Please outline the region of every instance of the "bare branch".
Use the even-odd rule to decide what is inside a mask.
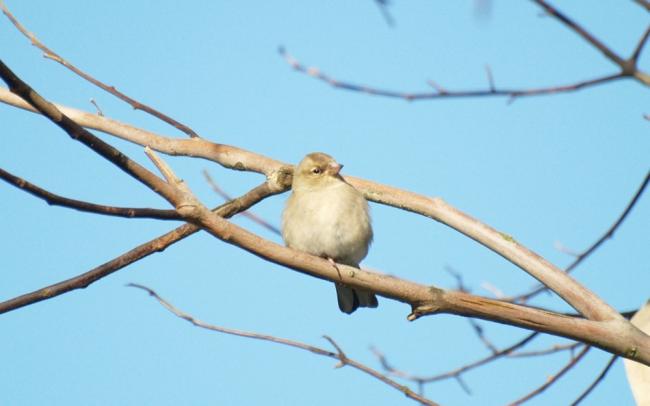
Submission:
[[[494,354],[499,352],[496,346],[485,336],[483,328],[475,320],[470,318],[468,321],[472,327],[475,333],[483,344],[488,349]]]
[[[639,41],[633,53],[628,59],[624,59],[617,54],[580,25],[543,0],[532,0],[548,13],[566,25],[603,54],[620,68],[620,72],[613,74],[562,85],[536,88],[520,89],[497,88],[494,84],[493,76],[489,66],[486,66],[489,87],[485,89],[450,91],[431,80],[426,82],[434,88],[436,92],[409,92],[395,91],[339,80],[326,74],[316,67],[308,67],[302,64],[282,47],[279,48],[279,53],[291,67],[297,71],[324,82],[336,88],[378,96],[403,99],[409,101],[449,98],[482,97],[507,97],[509,103],[520,97],[535,96],[571,92],[625,78],[633,78],[645,85],[650,85],[650,76],[637,68],[636,63],[645,43],[650,35],[650,28],[648,28]]]
[[[631,56],[627,59],[623,59],[610,48],[596,38],[580,25],[543,0],[532,0],[546,11],[550,15],[556,18],[575,32],[591,45],[597,49],[608,59],[620,67],[622,76],[634,78],[646,86],[650,85],[650,75],[637,69],[637,61],[640,53],[649,35],[648,29],[643,34]]]
[[[240,213],[242,215],[248,218],[252,221],[258,224],[277,235],[281,235],[281,231],[275,226],[260,217],[251,211],[247,210]],[[233,200],[232,197],[216,184],[216,183],[212,178],[207,170],[203,170],[203,174],[206,180],[213,190],[213,191],[219,195],[227,201]]]
[[[291,183],[292,168],[279,161],[233,146],[211,142],[201,138],[181,139],[162,136],[121,122],[69,107],[53,104],[57,109],[77,123],[85,128],[97,130],[141,146],[147,146],[159,152],[174,156],[186,156],[206,159],[233,170],[258,172],[274,179],[273,184],[281,191],[288,189]],[[38,113],[40,112],[24,100],[3,87],[0,87],[0,101],[13,106],[32,112]]]
[[[104,116],[104,114],[103,112],[93,97],[92,99],[91,97],[90,102],[96,109],[96,111],[97,115],[102,116]]]
[[[391,28],[395,26],[395,21],[388,8],[390,4],[389,0],[374,0],[374,2],[378,7],[387,25]]]
[[[496,90],[496,88],[494,82],[494,78],[490,66],[486,64],[485,67],[487,77],[489,85],[489,89],[491,92],[495,92]]]
[[[583,349],[577,356],[571,358],[569,362],[561,369],[555,374],[546,380],[546,382],[531,392],[524,396],[512,402],[510,405],[513,406],[522,404],[543,392],[544,391],[553,384],[580,361],[588,352],[592,347],[585,345]]]
[[[318,68],[304,66],[294,57],[289,54],[284,48],[280,48],[279,53],[291,67],[297,71],[324,82],[336,88],[379,96],[402,99],[410,101],[451,98],[484,97],[506,97],[511,101],[516,98],[533,96],[546,95],[576,91],[584,88],[602,84],[627,77],[624,74],[618,73],[581,81],[569,84],[549,87],[512,89],[494,87],[493,83],[489,83],[488,89],[461,90],[457,91],[449,90],[430,80],[426,83],[435,88],[436,92],[404,92],[382,89],[338,80],[324,73]]]
[[[126,286],[138,288],[146,291],[170,312],[198,327],[209,330],[231,335],[265,341],[280,344],[310,352],[314,354],[338,360],[341,366],[348,365],[373,377],[401,392],[406,396],[423,404],[433,406],[438,404],[418,394],[407,387],[396,382],[385,375],[363,364],[348,357],[334,340],[328,336],[323,336],[336,348],[336,352],[329,351],[321,348],[296,341],[269,335],[227,328],[207,323],[200,320],[189,314],[182,311],[158,295],[154,290],[142,285],[131,283]]]
[[[574,406],[577,405],[589,395],[598,384],[600,384],[615,362],[619,357],[615,355],[612,355],[609,361],[600,373],[595,379],[575,401],[570,405]]]
[[[644,0],[635,0],[633,1],[642,7],[643,7],[648,11],[650,11],[650,1]]]
[[[185,224],[161,236],[140,245],[117,257],[89,271],[71,278],[42,288],[37,290],[5,301],[0,303],[0,314],[15,310],[28,305],[52,298],[77,289],[82,289],[99,280],[125,267],[154,253],[163,251],[171,245],[197,232],[200,228],[192,224]],[[241,197],[224,204],[213,210],[216,214],[225,218],[231,217],[239,212],[248,208],[267,197],[277,193],[265,182],[250,191]]]
[[[193,138],[200,137],[191,128],[158,111],[147,105],[143,104],[121,92],[113,86],[107,85],[89,75],[76,67],[49,48],[44,44],[32,33],[27,30],[15,17],[7,8],[2,0],[0,0],[0,8],[15,27],[26,37],[31,41],[32,45],[43,51],[45,57],[59,63],[87,81],[120,99],[132,106],[136,110],[141,110],[169,124]]]
[[[11,89],[29,100],[36,107],[71,135],[145,184],[170,202],[185,219],[197,224],[217,238],[277,264],[330,281],[339,281],[352,287],[370,290],[382,296],[411,304],[412,309],[409,320],[442,312],[485,319],[550,333],[581,341],[646,364],[650,364],[650,338],[635,328],[616,311],[587,289],[550,264],[518,244],[512,237],[497,231],[448,206],[440,199],[432,199],[350,177],[346,179],[365,192],[370,185],[375,202],[388,202],[446,223],[478,241],[492,247],[495,251],[546,283],[563,298],[591,320],[585,320],[538,309],[470,295],[460,292],[451,292],[339,264],[336,269],[326,260],[273,243],[243,229],[212,213],[195,198],[187,187],[178,182],[166,183],[74,123],[13,74],[4,64],[0,62],[0,75],[9,84]],[[410,207],[404,207],[403,201],[410,201]]]
[[[383,368],[392,375],[396,376],[416,382],[420,384],[428,383],[447,379],[460,377],[463,373],[491,362],[506,355],[510,354],[517,349],[523,347],[536,337],[539,333],[533,332],[524,337],[523,339],[512,345],[486,357],[452,370],[431,376],[416,375],[394,368],[383,354],[376,349],[372,349],[373,353],[377,356]]]
[[[0,178],[22,190],[23,190],[45,201],[50,205],[66,207],[81,211],[104,215],[132,218],[150,218],[164,220],[182,220],[175,210],[166,210],[147,208],[116,207],[96,204],[68,198],[52,193],[10,173],[0,168]]]
[[[12,91],[30,103],[51,121],[62,129],[73,139],[82,143],[113,164],[142,183],[155,189],[170,193],[174,190],[162,180],[145,168],[129,158],[118,150],[94,135],[63,114],[51,103],[47,101],[14,74],[4,63],[0,60],[0,75]]]
[[[607,240],[613,237],[616,231],[624,221],[638,201],[650,182],[650,172],[649,170],[644,179],[632,198],[622,213],[607,231],[594,243],[591,246],[581,253],[576,255],[576,259],[565,269],[565,273],[570,273],[583,261],[594,252]],[[543,286],[539,286],[530,292],[506,300],[523,303],[542,292],[547,291],[547,287]]]
[[[599,40],[596,38],[580,25],[543,0],[532,0],[537,4],[544,9],[547,13],[560,21],[580,36],[586,41],[601,52],[606,57],[620,67],[623,68],[625,64],[625,60],[619,56],[612,50]]]
[[[630,57],[630,61],[635,67],[636,65],[639,57],[650,35],[650,25],[645,31],[634,50],[631,56]]]
[[[347,181],[363,192],[368,200],[410,211],[433,219],[449,226],[479,242],[507,259],[550,287],[587,317],[594,318],[621,317],[617,312],[592,293],[536,254],[519,245],[512,237],[491,228],[450,206],[441,199],[422,196],[414,193],[352,177],[346,177]],[[253,171],[266,174],[270,185],[280,192],[286,190],[291,182],[292,167],[283,163],[236,147],[220,144],[214,144],[202,139],[179,140],[167,138],[94,115],[88,116],[74,109],[67,109],[78,116],[80,120],[88,121],[110,133],[117,133],[121,137],[132,142],[169,154],[201,157],[215,161],[228,168]],[[12,105],[21,105],[13,99]]]
[[[509,357],[516,358],[529,357],[542,356],[564,351],[573,351],[583,343],[578,342],[574,342],[561,345],[557,344],[545,349],[539,350],[523,351],[519,351],[509,354]]]

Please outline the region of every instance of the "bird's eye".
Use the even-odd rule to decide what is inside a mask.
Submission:
[[[320,168],[319,167],[316,167],[312,168],[311,172],[314,174],[320,174],[322,172]]]

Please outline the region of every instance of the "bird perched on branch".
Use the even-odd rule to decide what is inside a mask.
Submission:
[[[363,195],[341,177],[339,173],[342,166],[329,155],[319,152],[308,154],[295,169],[293,179],[291,195],[287,201],[283,214],[282,235],[287,246],[343,264],[358,268],[361,260],[366,256],[373,236],[370,219],[368,204]],[[342,283],[335,282],[339,308],[343,312],[349,314],[353,312],[359,307],[377,307],[378,303],[375,294],[367,290],[349,287]]]

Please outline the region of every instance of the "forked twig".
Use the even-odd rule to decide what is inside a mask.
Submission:
[[[436,406],[436,403],[418,394],[407,387],[398,383],[387,376],[363,364],[348,357],[337,343],[330,336],[323,336],[335,347],[336,352],[330,351],[325,349],[300,342],[274,336],[227,328],[206,323],[179,309],[161,297],[154,290],[139,284],[131,283],[126,286],[142,289],[147,292],[169,311],[178,317],[183,319],[198,327],[209,330],[231,335],[276,343],[310,352],[314,354],[338,360],[337,367],[348,366],[361,371],[377,379],[395,389],[401,392],[406,396],[425,405]]]

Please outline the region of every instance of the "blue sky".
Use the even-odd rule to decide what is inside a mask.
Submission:
[[[489,63],[498,87],[534,87],[569,83],[617,71],[603,56],[530,2],[494,2],[488,14],[477,15],[474,2],[394,2],[390,9],[397,26],[388,27],[374,2],[202,2],[183,7],[172,1],[65,2],[5,2],[15,15],[48,46],[100,79],[182,121],[215,142],[235,145],[287,162],[298,162],[307,152],[325,151],[345,165],[345,173],[437,197],[513,237],[560,267],[573,259],[556,248],[557,242],[579,252],[597,239],[621,213],[650,167],[650,123],[641,117],[650,111],[650,94],[637,82],[623,81],[569,94],[520,99],[509,105],[504,98],[406,102],[338,90],[291,70],[276,51],[281,45],[303,62],[340,79],[394,90],[427,91],[430,79],[449,89],[485,88],[485,65]],[[200,233],[84,289],[1,316],[0,403],[12,405],[271,404],[278,405],[415,404],[394,390],[350,368],[334,369],[335,362],[289,348],[203,331],[175,318],[142,292],[124,286],[131,281],[147,285],[184,310],[207,322],[290,338],[328,347],[321,335],[331,335],[351,357],[379,367],[368,347],[379,347],[396,366],[415,373],[434,375],[489,354],[464,319],[444,314],[409,323],[407,306],[381,299],[379,309],[347,316],[338,312],[333,286],[266,262]],[[10,186],[0,184],[0,224],[5,232],[1,246],[0,301],[86,271],[174,227],[177,223],[99,217],[48,205]],[[453,289],[455,281],[444,268],[456,268],[474,293],[490,296],[486,283],[512,295],[534,286],[531,278],[493,253],[444,226],[411,214],[372,204],[376,240],[362,265],[416,281]],[[0,167],[58,194],[111,205],[167,207],[166,202],[67,137],[43,118],[0,104],[4,144],[0,151]],[[650,198],[646,194],[615,236],[576,270],[576,278],[621,311],[638,308],[648,297],[650,253]],[[0,20],[2,60],[51,101],[91,111],[93,97],[107,116],[171,136],[184,136],[85,83],[60,66],[45,59],[4,18]],[[473,395],[467,395],[454,380],[430,385],[425,394],[444,405],[506,404],[538,386],[564,365],[570,355],[563,353],[549,357],[503,360],[463,376]],[[597,8],[557,2],[559,7],[625,57],[630,53],[649,22],[647,13],[632,2],[600,1]],[[168,161],[209,207],[220,203],[200,174],[204,168],[233,196],[242,193],[263,180],[257,175],[229,171],[205,161],[169,157]],[[576,398],[606,363],[609,355],[593,349],[584,362],[531,404],[567,404]],[[585,404],[632,404],[620,361]],[[491,341],[505,347],[527,333],[521,330],[480,321]],[[262,201],[254,211],[277,225],[286,194]],[[143,164],[150,165],[140,148],[100,135]],[[234,221],[273,241],[279,238],[242,217]],[[568,306],[550,295],[534,303],[564,312]],[[544,336],[530,347],[542,349],[564,340]],[[640,67],[648,67],[648,57],[641,57]]]

